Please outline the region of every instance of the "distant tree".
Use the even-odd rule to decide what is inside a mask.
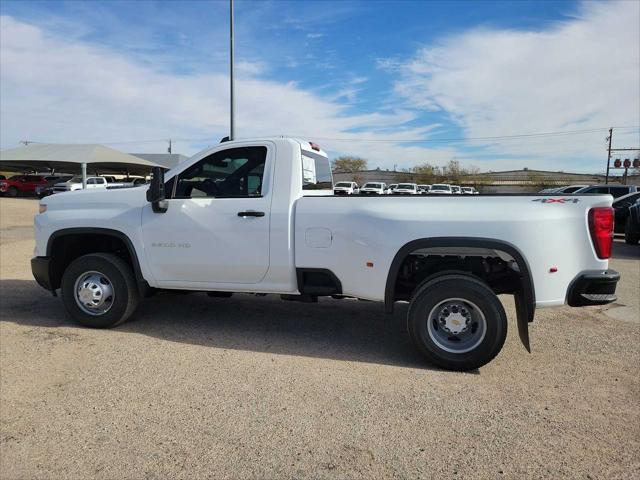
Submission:
[[[441,175],[439,167],[435,167],[427,162],[423,164],[419,165],[412,168],[412,172],[415,176],[416,180],[419,184],[430,184],[437,183],[437,178]]]
[[[342,156],[337,158],[332,161],[332,168],[335,173],[342,173],[357,172],[362,171],[367,169],[367,160],[359,157],[351,156]]]
[[[460,163],[458,160],[452,159],[448,163],[443,169],[443,174],[447,179],[451,183],[459,183],[460,179],[462,173]]]

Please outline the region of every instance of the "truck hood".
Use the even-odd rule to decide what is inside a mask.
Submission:
[[[144,186],[122,189],[110,190],[102,188],[70,191],[56,194],[43,199],[42,203],[47,205],[49,209],[70,209],[80,207],[98,209],[106,208],[110,209],[117,208],[124,208],[139,207],[146,203],[146,192],[148,186]],[[72,185],[65,182],[55,185]]]

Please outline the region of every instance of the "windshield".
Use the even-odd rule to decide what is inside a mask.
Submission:
[[[363,188],[370,188],[377,189],[382,188],[382,184],[378,183],[366,183]]]
[[[398,187],[398,189],[408,189],[412,190],[415,189],[415,185],[411,184],[399,184]]]
[[[471,187],[462,187],[462,191],[471,193],[473,191]]]
[[[436,185],[432,185],[431,190],[445,190],[450,191],[451,189],[452,188],[448,185],[440,184],[434,184]]]
[[[339,182],[335,184],[336,187],[340,187],[349,188],[351,187],[351,183],[349,182]]]

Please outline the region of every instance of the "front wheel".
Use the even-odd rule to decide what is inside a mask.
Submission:
[[[13,186],[12,186],[10,187],[9,187],[6,193],[7,196],[12,198],[17,197],[19,192],[17,188]]]
[[[116,255],[104,253],[95,253],[82,256],[73,261],[66,269],[62,278],[62,299],[67,310],[72,317],[83,325],[94,328],[107,328],[115,326],[127,320],[137,306],[139,299],[138,289],[130,266],[123,260]]]
[[[476,369],[490,362],[500,351],[506,338],[507,330],[507,318],[502,304],[490,288],[480,280],[466,275],[444,275],[428,282],[418,288],[413,296],[408,313],[408,329],[413,342],[429,361],[442,368],[461,371]]]

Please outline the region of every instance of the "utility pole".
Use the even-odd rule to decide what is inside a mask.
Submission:
[[[230,129],[229,140],[232,141],[235,137],[235,108],[234,85],[234,1],[230,0]]]
[[[168,141],[169,146],[168,144],[168,148],[167,151],[170,155],[172,152],[172,141],[170,138]]]
[[[611,152],[612,139],[613,129],[612,126],[609,130],[609,136],[607,137],[608,143],[608,152],[607,167],[606,171],[605,184],[608,184],[609,172],[610,168]]]

